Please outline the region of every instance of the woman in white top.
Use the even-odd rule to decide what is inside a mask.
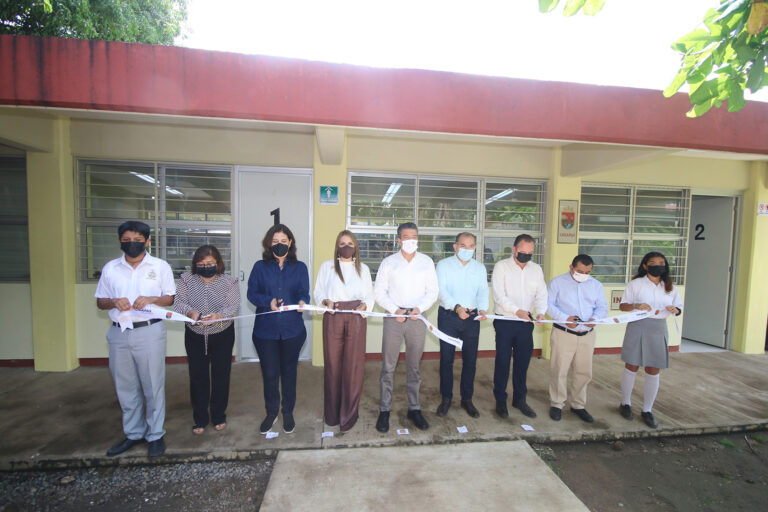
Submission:
[[[669,266],[665,256],[658,252],[650,252],[643,257],[636,274],[626,288],[619,308],[626,312],[637,310],[651,312],[650,316],[627,324],[622,349],[622,359],[625,363],[625,369],[621,380],[622,400],[619,410],[622,416],[629,420],[633,419],[630,398],[634,385],[636,374],[640,366],[645,366],[644,402],[642,412],[642,419],[650,427],[655,429],[658,425],[652,413],[652,407],[659,389],[659,375],[660,369],[669,367],[668,338],[666,318],[672,315],[681,315],[682,303],[676,287],[671,280]]]
[[[366,342],[366,319],[361,314],[326,312],[323,318],[324,384],[324,413],[325,423],[330,426],[339,425],[342,433],[352,429],[358,418],[358,407],[363,383]],[[324,262],[320,267],[314,289],[314,297],[317,304],[333,309],[346,310],[371,311],[374,303],[373,287],[369,268],[360,261],[359,246],[355,235],[345,229],[337,236],[333,260]]]

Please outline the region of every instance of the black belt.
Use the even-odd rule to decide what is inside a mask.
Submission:
[[[569,329],[558,324],[553,324],[554,327],[558,329],[574,335],[577,336],[583,336],[592,332],[592,329],[591,329],[587,331],[577,331]]]
[[[131,328],[135,329],[148,326],[163,321],[159,319],[151,319],[151,320],[140,322],[133,322],[133,327]],[[119,323],[115,322],[111,322],[113,326],[118,326],[119,328]]]
[[[458,313],[454,310],[450,310],[441,306],[439,306],[439,310],[443,310],[442,311],[455,316],[458,317]],[[469,317],[465,320],[472,320],[476,317],[478,316],[477,310],[475,308],[474,312],[470,313],[469,312]]]

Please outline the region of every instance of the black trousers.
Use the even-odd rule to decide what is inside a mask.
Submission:
[[[185,329],[185,346],[187,355],[190,381],[190,397],[193,410],[193,419],[196,426],[205,427],[211,418],[214,425],[226,422],[226,410],[228,403],[232,357],[235,336],[234,323],[222,332],[208,335],[208,353],[205,355],[205,347],[204,336],[193,332],[189,328]]]
[[[296,399],[297,368],[299,355],[306,338],[306,331],[301,334],[292,338],[273,340],[259,338],[253,335],[252,339],[260,361],[264,387],[264,397],[267,415],[277,415],[280,409],[285,413],[292,413],[295,407]]]
[[[506,390],[510,369],[510,360],[514,352],[512,371],[513,402],[524,402],[527,394],[527,372],[533,350],[533,341],[532,334],[535,323],[501,320],[494,320],[496,351],[494,374],[494,394],[496,401],[506,401],[508,396]]]
[[[472,400],[479,340],[480,324],[473,316],[463,321],[456,313],[440,307],[438,311],[438,329],[447,334],[462,340],[462,368],[460,382],[460,395],[462,401]],[[446,342],[440,341],[440,391],[443,398],[449,400],[453,398],[453,369],[456,347]]]

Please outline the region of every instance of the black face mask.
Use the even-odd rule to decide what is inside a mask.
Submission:
[[[126,241],[120,243],[120,248],[128,257],[132,258],[136,258],[145,251],[145,242]]]
[[[272,245],[271,249],[272,249],[273,254],[278,257],[282,257],[286,255],[287,254],[289,249],[289,245],[281,243],[277,243],[279,244]]]
[[[648,265],[647,268],[647,273],[654,277],[659,277],[664,273],[665,267],[664,265]]]
[[[196,266],[196,273],[204,278],[208,278],[212,277],[217,274],[217,270],[218,270],[216,265],[209,266]]]
[[[532,260],[532,254],[518,252],[516,256],[517,261],[521,263],[526,263]]]

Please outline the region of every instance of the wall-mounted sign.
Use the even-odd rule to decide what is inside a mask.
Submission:
[[[573,244],[577,243],[578,204],[578,200],[559,200],[558,240],[557,238],[558,243]]]
[[[758,210],[757,215],[760,216],[768,216],[768,203],[758,203]]]
[[[624,290],[612,290],[611,293],[610,310],[619,310]]]
[[[339,204],[338,190],[338,186],[320,186],[319,193],[319,204],[334,205]]]

